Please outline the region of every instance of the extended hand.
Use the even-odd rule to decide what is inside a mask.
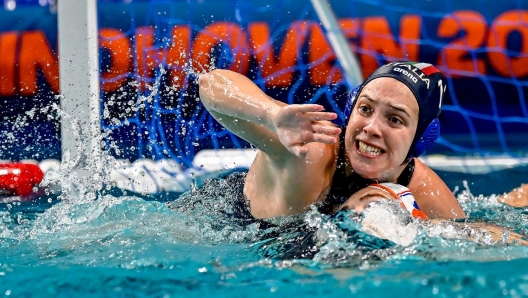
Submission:
[[[316,104],[303,104],[299,105],[290,105],[282,107],[272,118],[276,132],[282,144],[291,152],[297,156],[304,157],[308,154],[308,148],[306,144],[313,142],[325,143],[330,144],[337,142],[341,129],[336,127],[329,123],[323,121],[333,120],[337,118],[337,114],[332,112],[323,112],[324,107]]]

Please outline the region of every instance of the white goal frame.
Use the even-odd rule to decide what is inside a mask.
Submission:
[[[71,159],[78,158],[82,161],[86,160],[93,166],[89,167],[76,166],[75,170],[80,177],[92,176],[96,170],[101,169],[101,150],[100,139],[101,131],[99,70],[97,0],[67,0],[57,2],[59,67],[61,104],[62,115],[61,120],[61,133],[62,155],[64,160],[65,152],[69,152]],[[72,116],[79,123],[78,132],[71,125],[72,119],[66,116]],[[79,134],[90,138],[89,142],[83,139],[79,140]],[[84,148],[77,148],[78,144],[84,144]]]

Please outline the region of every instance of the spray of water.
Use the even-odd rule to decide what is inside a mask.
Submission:
[[[104,193],[112,189],[110,176],[119,163],[108,153],[102,154],[99,164],[85,147],[93,139],[107,145],[117,156],[121,153],[108,132],[94,136],[81,128],[74,116],[65,114],[56,104],[38,111],[53,117],[67,119],[75,135],[77,154],[65,152],[59,170],[48,172],[42,186],[49,190],[47,195],[58,194],[57,203],[32,218],[8,211],[0,214],[0,246],[6,248],[34,244],[45,260],[50,260],[74,252],[95,254],[99,250],[110,250],[113,257],[132,267],[140,263],[149,264],[148,260],[140,261],[135,254],[126,254],[121,247],[134,248],[137,252],[148,248],[153,243],[141,243],[145,239],[160,239],[165,243],[187,243],[209,245],[248,243],[264,258],[241,266],[268,266],[287,267],[299,264],[310,266],[355,266],[365,269],[371,268],[382,260],[403,258],[444,259],[471,259],[480,251],[485,251],[479,255],[487,257],[491,254],[500,259],[501,252],[480,250],[481,246],[501,246],[502,256],[512,257],[512,250],[505,249],[507,232],[498,240],[476,228],[447,223],[434,225],[413,219],[396,204],[385,201],[375,202],[362,215],[344,211],[336,216],[323,215],[314,208],[304,215],[301,221],[288,223],[287,228],[279,227],[262,230],[258,223],[246,223],[233,220],[231,201],[235,195],[230,178],[205,181],[201,188],[194,188],[179,198],[171,208],[160,202],[146,201],[134,195],[113,195]],[[493,210],[492,215],[481,214],[479,218],[509,226],[522,233],[528,232],[528,219],[521,212],[497,203],[496,197],[474,197],[466,184],[465,189],[458,197],[464,208],[477,216],[484,210]],[[124,102],[132,112],[137,112],[153,102],[159,93],[160,83],[159,77],[149,89],[148,94],[139,96],[137,101]],[[125,93],[106,101],[103,118],[116,126],[127,125],[127,121],[110,116],[109,107],[128,97]],[[229,96],[236,96],[237,87],[226,82],[221,86]],[[93,170],[97,175],[81,178],[75,173],[78,168]],[[198,76],[189,66],[185,72]],[[31,117],[36,111],[31,110],[26,116]],[[303,249],[295,252],[295,244]],[[184,128],[176,133],[186,133]],[[282,259],[273,263],[270,259]],[[102,168],[93,168],[102,163]],[[302,259],[295,262],[292,258]]]

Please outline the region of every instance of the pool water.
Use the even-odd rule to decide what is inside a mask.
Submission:
[[[222,297],[251,297],[297,295],[305,297],[350,294],[372,297],[384,297],[388,295],[420,297],[511,296],[528,296],[528,247],[471,241],[430,236],[422,224],[412,222],[413,241],[404,246],[363,233],[357,214],[343,213],[332,217],[310,210],[300,224],[309,227],[310,234],[291,227],[281,230],[264,230],[254,224],[244,225],[233,223],[219,212],[224,209],[223,198],[193,197],[192,194],[167,193],[156,196],[147,196],[107,187],[97,192],[87,192],[77,196],[66,186],[60,188],[49,188],[32,201],[0,204],[0,294],[17,297],[34,296],[70,297],[74,296],[97,296],[188,297],[210,295]],[[492,191],[502,181],[510,180],[526,169],[515,169],[497,173],[497,177],[471,176],[471,181],[459,179],[455,174],[440,173],[452,189],[459,187],[456,194],[464,209],[470,216],[469,221],[490,222],[528,235],[528,210],[512,208],[497,202],[495,194],[475,195]],[[165,201],[196,198],[196,204],[180,210],[169,209]],[[295,254],[304,244],[317,246],[313,253],[304,259]],[[495,184],[479,194],[470,188],[481,190],[481,182],[494,178]],[[372,211],[382,221],[390,220],[383,215],[383,204]],[[397,226],[408,220],[392,219],[388,226]],[[222,180],[215,180],[203,187],[217,187]]]

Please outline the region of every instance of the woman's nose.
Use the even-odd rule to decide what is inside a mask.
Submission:
[[[363,131],[369,135],[372,136],[380,137],[382,133],[382,122],[380,118],[381,117],[377,117],[373,116],[374,117],[369,118],[367,122],[363,128]]]

